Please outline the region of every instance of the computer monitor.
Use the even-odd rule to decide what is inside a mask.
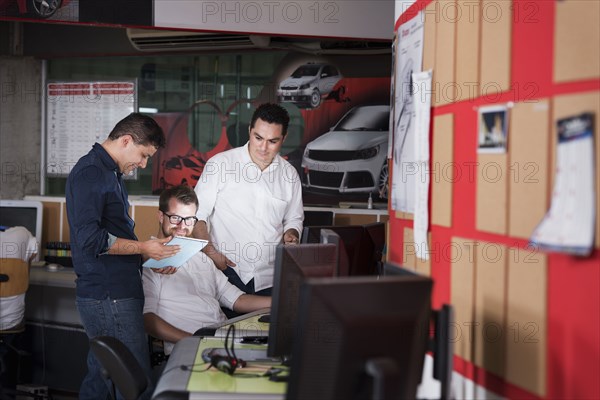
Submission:
[[[334,231],[330,229],[320,229],[320,243],[324,244],[331,243],[336,245],[338,250],[338,266],[336,270],[335,276],[348,276],[349,272],[349,264],[347,256],[347,252],[343,241],[338,234]]]
[[[296,333],[298,304],[299,295],[301,283],[308,277],[333,277],[337,268],[337,247],[333,244],[302,244],[298,245],[278,245],[276,252],[271,311],[269,330],[268,349],[267,354],[271,357],[287,357],[291,355],[294,337]]]
[[[376,266],[377,274],[380,275],[382,274],[382,265],[383,255],[386,243],[386,223],[376,222],[378,223],[374,223],[363,225],[363,226],[368,236],[373,244],[373,262]]]
[[[432,352],[433,360],[433,377],[440,382],[440,400],[445,400],[451,398],[451,381],[453,366],[453,357],[454,349],[452,336],[454,327],[454,311],[452,306],[444,303],[441,308],[432,310],[431,323],[433,330],[433,336],[429,339],[428,350]],[[423,276],[413,271],[392,263],[384,263],[384,275],[389,276]]]
[[[431,309],[430,300],[432,285],[431,279],[424,277],[347,277],[332,279],[309,280],[302,286],[299,309],[299,325],[301,332],[294,344],[291,362],[290,380],[286,399],[290,400],[315,398],[324,399],[403,399],[414,398],[422,373],[429,329],[429,321]]]
[[[305,210],[304,213],[303,227],[316,226],[322,226],[333,225],[334,215],[332,211],[321,211]]]
[[[32,235],[36,237],[38,247],[37,250],[36,260],[40,259],[42,236],[43,206],[41,202],[28,200],[0,200],[0,226],[11,227],[18,226],[22,226],[29,230]]]
[[[380,251],[377,250],[369,232],[364,225],[349,225],[345,226],[336,226],[304,227],[301,243],[318,243],[320,240],[320,233],[321,229],[330,229],[337,233],[343,241],[349,266],[347,275],[354,276],[379,275],[379,268],[378,261],[375,260],[376,255],[381,253],[383,249],[383,244]],[[378,223],[369,229],[373,231],[382,230],[385,236],[385,223]]]
[[[383,275],[386,276],[423,276],[416,272],[396,264],[387,262],[383,267]]]

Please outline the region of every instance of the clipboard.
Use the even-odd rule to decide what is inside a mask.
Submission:
[[[172,240],[164,245],[180,245],[180,250],[176,255],[161,260],[149,259],[143,263],[143,267],[148,268],[161,268],[170,266],[178,268],[193,256],[202,250],[207,245],[208,241],[192,238],[177,236],[175,236]]]

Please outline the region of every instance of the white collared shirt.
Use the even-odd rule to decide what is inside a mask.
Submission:
[[[219,271],[209,257],[200,252],[185,263],[173,274],[166,274],[156,273],[145,267],[142,278],[145,298],[144,313],[153,313],[173,326],[186,332],[193,333],[200,328],[222,322],[227,319],[219,306],[224,306],[232,309],[234,303],[244,293],[228,282],[227,277]],[[170,354],[174,344],[170,342],[165,342],[165,354]]]
[[[291,164],[278,155],[269,166],[263,171],[251,160],[247,145],[214,155],[207,163],[195,188],[199,201],[197,216],[199,220],[206,221],[209,227],[210,239],[217,248],[237,265],[234,269],[245,284],[254,278],[255,291],[271,287],[273,283],[273,269],[276,246],[282,242],[284,232],[292,228],[302,233],[303,210],[301,182],[297,172]]]

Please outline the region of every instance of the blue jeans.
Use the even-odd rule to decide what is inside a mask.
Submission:
[[[114,300],[109,298],[101,300],[77,297],[76,302],[83,326],[89,338],[100,336],[111,336],[120,340],[129,348],[145,371],[148,378],[148,387],[139,399],[150,399],[154,389],[151,378],[151,372],[147,338],[144,330],[143,319],[144,299],[118,299]],[[79,399],[106,399],[109,394],[109,382],[106,382],[101,373],[101,367],[90,349],[87,359],[88,372],[81,385]],[[123,398],[117,391],[117,399]]]

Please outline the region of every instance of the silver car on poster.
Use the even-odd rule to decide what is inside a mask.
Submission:
[[[301,106],[316,108],[321,104],[321,100],[330,94],[335,85],[343,78],[336,67],[330,64],[314,63],[307,63],[299,67],[287,78],[280,82],[277,92],[278,98],[280,102],[291,102]]]
[[[342,193],[373,192],[377,193],[380,198],[387,198],[388,186],[388,172],[387,155],[390,107],[386,105],[357,106],[348,111],[331,130],[307,144],[302,160],[303,178],[303,186],[308,190],[314,189],[321,192],[326,191]]]

